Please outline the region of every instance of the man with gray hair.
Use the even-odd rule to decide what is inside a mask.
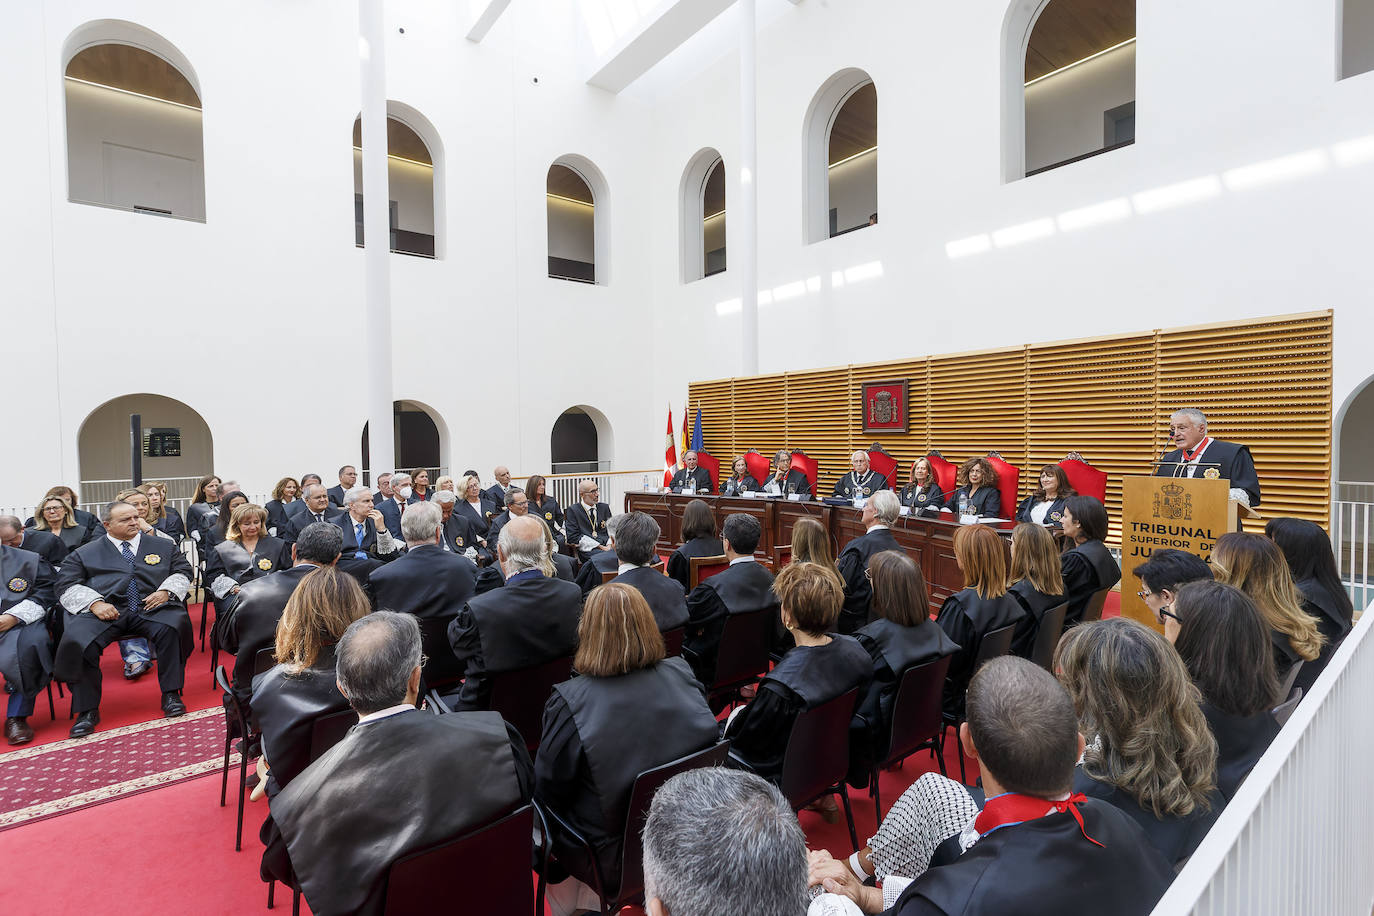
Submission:
[[[381,513],[387,529],[393,538],[400,540],[402,546],[407,546],[402,530],[402,520],[410,498],[413,493],[411,475],[398,472],[391,476],[390,496],[377,503],[374,493],[374,507]]]
[[[668,780],[654,796],[643,832],[643,869],[648,916],[716,916],[737,913],[752,916],[800,916],[806,912],[808,864],[806,839],[789,803],[775,787],[754,773],[715,767],[686,771]]]
[[[592,478],[581,480],[578,485],[579,502],[567,509],[564,516],[567,543],[575,545],[579,560],[584,562],[596,552],[608,550],[609,533],[606,528],[612,513],[608,504],[599,501],[600,497],[599,484]]]
[[[625,513],[610,516],[606,523],[607,543],[603,548],[592,552],[578,571],[576,581],[584,597],[594,588],[601,584],[603,573],[617,571],[619,564],[616,538],[620,523],[626,518]]]
[[[643,596],[651,608],[661,633],[685,626],[688,618],[685,590],[681,583],[650,566],[657,558],[655,549],[662,529],[652,517],[642,512],[633,512],[619,517],[615,538],[616,551],[619,561],[617,582],[635,587]]]
[[[365,487],[355,487],[344,494],[346,512],[332,521],[343,532],[343,548],[338,567],[353,576],[365,586],[372,571],[399,556],[400,546],[385,526],[383,516],[373,506],[371,490]]]
[[[852,540],[845,546],[837,560],[837,567],[845,583],[845,599],[838,623],[838,631],[843,634],[850,634],[869,623],[872,588],[867,576],[868,566],[873,556],[881,551],[892,550],[899,552],[903,550],[890,529],[900,515],[900,500],[892,490],[880,490],[867,500],[860,516],[867,533]]]
[[[512,474],[507,466],[497,466],[494,470],[495,483],[482,492],[496,505],[508,505],[507,497],[511,492],[520,489],[511,485]]]
[[[1170,438],[1176,448],[1163,454],[1154,472],[1154,476],[1223,479],[1230,482],[1230,497],[1252,507],[1260,505],[1260,486],[1248,446],[1209,437],[1206,416],[1198,408],[1184,408],[1172,413],[1170,420]]]
[[[337,646],[337,686],[358,715],[358,724],[276,795],[263,835],[267,845],[262,864],[263,879],[277,879],[300,888],[314,913],[381,914],[385,907],[387,876],[391,865],[404,856],[450,840],[503,817],[529,800],[532,788],[532,765],[521,738],[494,713],[473,712],[436,716],[416,710],[422,663],[420,627],[411,615],[379,611],[350,624]]]
[[[503,512],[491,520],[486,536],[489,544],[498,541],[501,529],[514,518],[525,516],[529,510],[529,501],[524,491],[517,488],[512,488],[502,493],[501,502],[506,508]]]
[[[449,627],[448,634],[455,656],[466,672],[461,691],[454,699],[456,709],[489,709],[491,674],[525,668],[573,654],[576,646],[582,594],[574,583],[543,575],[542,563],[545,546],[543,522],[528,516],[511,520],[502,530],[498,543],[498,559],[506,584],[470,598]]]
[[[420,619],[441,620],[446,624],[454,619],[475,591],[477,567],[471,559],[442,547],[442,509],[435,502],[420,502],[409,506],[402,521],[403,534],[409,547],[404,555],[372,572],[369,583],[375,606],[379,609],[408,613]]]
[[[676,471],[669,484],[670,490],[675,493],[702,494],[709,494],[713,492],[713,488],[710,473],[698,465],[699,460],[698,453],[693,450],[687,450],[683,456],[684,467]]]
[[[862,450],[855,450],[851,456],[851,472],[844,475],[835,483],[833,496],[853,500],[862,498],[866,499],[878,492],[889,488],[886,477],[871,470],[869,452]]]

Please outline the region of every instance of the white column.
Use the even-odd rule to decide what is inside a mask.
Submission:
[[[741,375],[755,375],[759,372],[757,231],[756,118],[756,31],[755,0],[738,0],[740,26],[740,80],[739,201],[730,205],[731,218],[728,230],[730,238],[729,266],[741,280]]]
[[[365,403],[369,428],[369,461],[374,485],[378,474],[395,467],[393,416],[391,315],[390,290],[390,240],[384,8],[384,0],[359,0],[359,51],[361,71],[362,166],[365,248],[365,334],[367,345]]]

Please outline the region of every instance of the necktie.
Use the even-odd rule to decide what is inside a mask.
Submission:
[[[364,537],[364,527],[363,523],[355,523],[356,535],[356,543],[359,548],[355,554],[355,558],[365,558],[365,553],[362,548]]]
[[[129,543],[126,541],[121,543],[122,554],[129,566],[130,578],[125,590],[126,608],[130,616],[137,616],[140,608],[140,599],[138,585],[135,574],[136,570],[134,555]]]
[[[323,522],[323,517],[322,513],[316,513],[314,517],[315,517],[316,522]]]

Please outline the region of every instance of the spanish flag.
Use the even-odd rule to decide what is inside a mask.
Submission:
[[[673,424],[670,403],[668,411],[667,426],[665,445],[665,467],[663,485],[666,487],[670,485],[677,468],[677,459],[675,443],[675,432]]]

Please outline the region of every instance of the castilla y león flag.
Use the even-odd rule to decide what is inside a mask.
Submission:
[[[677,461],[675,439],[675,432],[672,419],[671,406],[669,404],[667,423],[667,428],[665,444],[665,466],[663,486],[669,486],[677,469]]]

